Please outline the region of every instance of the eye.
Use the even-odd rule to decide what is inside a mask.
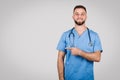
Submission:
[[[81,13],[81,16],[85,16],[85,13]]]
[[[79,16],[81,14],[75,13],[76,16]]]
[[[84,16],[83,12],[81,15],[82,16]]]
[[[76,13],[74,13],[74,15],[79,16],[80,15],[81,16],[85,16],[85,13],[80,13],[82,14]]]

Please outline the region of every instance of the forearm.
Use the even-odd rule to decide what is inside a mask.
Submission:
[[[59,80],[64,80],[64,59],[58,58],[57,66],[58,70],[58,72]]]
[[[101,55],[100,51],[94,52],[95,53],[90,53],[82,51],[81,52],[80,50],[79,55],[88,60],[91,61],[99,62],[100,60]]]

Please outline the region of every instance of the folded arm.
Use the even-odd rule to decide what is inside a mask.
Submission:
[[[76,48],[72,47],[74,48],[69,48],[70,51],[71,49],[71,54],[76,55],[82,56],[84,58],[90,61],[100,62],[101,56],[101,51],[91,52],[93,53],[86,52],[81,50],[77,48]]]

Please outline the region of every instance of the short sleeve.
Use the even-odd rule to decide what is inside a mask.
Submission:
[[[59,41],[57,46],[57,50],[65,52],[67,51],[65,51],[66,43],[65,39],[66,37],[65,33],[63,33]]]
[[[96,34],[95,39],[94,48],[94,52],[97,51],[103,52],[103,51],[100,39],[98,35],[99,34]]]

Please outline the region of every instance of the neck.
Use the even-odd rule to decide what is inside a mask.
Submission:
[[[85,31],[87,27],[86,28],[85,24],[82,25],[78,26],[80,25],[75,25],[75,29],[78,33],[80,35]]]
[[[85,24],[81,25],[80,26],[75,24],[75,28],[77,31],[81,31],[86,29],[86,28]]]

